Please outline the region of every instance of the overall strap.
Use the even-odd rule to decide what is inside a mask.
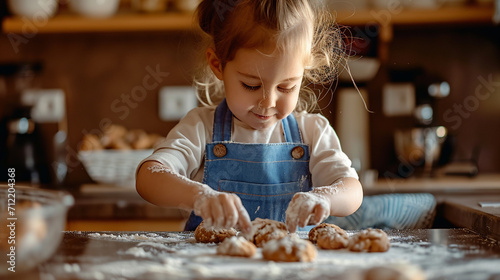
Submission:
[[[302,141],[299,128],[295,117],[292,112],[288,117],[282,120],[282,124],[284,132],[285,137],[285,141],[291,143],[302,143]]]
[[[221,103],[217,107],[215,113],[214,120],[213,133],[212,142],[226,141],[230,141],[231,139],[232,115],[232,113],[227,106],[226,99],[223,99]]]

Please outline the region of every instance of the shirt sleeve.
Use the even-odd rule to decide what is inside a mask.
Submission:
[[[204,107],[202,108],[196,108],[190,111],[175,127],[171,129],[166,138],[160,144],[155,147],[153,154],[142,161],[139,165],[140,166],[147,161],[157,161],[170,168],[174,171],[188,178],[193,179],[198,172],[200,168],[203,168],[203,162],[206,142],[211,138],[213,128],[212,127],[214,115],[214,108],[210,107]]]
[[[352,163],[346,154],[342,151],[339,139],[336,133],[326,118],[319,114],[313,114],[302,112],[296,114],[296,118],[299,125],[304,143],[308,144],[310,148],[310,161],[309,165],[312,178],[313,186],[321,186],[330,185],[339,179],[346,177],[352,177],[358,179],[358,175],[355,169],[351,167]]]

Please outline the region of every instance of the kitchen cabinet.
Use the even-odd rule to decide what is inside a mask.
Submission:
[[[13,42],[23,42],[39,34],[94,33],[134,33],[176,31],[192,31],[198,28],[194,19],[194,13],[171,12],[147,14],[126,12],[121,12],[110,18],[90,18],[63,12],[48,20],[33,20],[23,17],[7,17],[2,20],[2,32]],[[355,10],[344,10],[332,11],[340,25],[361,27],[362,36],[368,35],[377,37],[377,55],[381,62],[386,62],[389,57],[389,45],[393,38],[393,27],[414,25],[421,26],[450,25],[465,25],[478,24],[491,25],[494,12],[494,4],[484,4],[482,5],[455,5],[443,6],[437,9],[398,8]],[[360,37],[355,32],[353,36]]]
[[[189,30],[196,28],[193,19],[194,13],[179,13],[169,12],[160,14],[142,14],[124,13],[108,18],[90,18],[68,14],[60,14],[46,21],[32,21],[23,17],[8,17],[3,20],[3,33],[19,33],[35,31],[41,33],[92,32],[117,32],[150,31]],[[345,25],[379,24],[383,30],[381,34],[389,37],[391,33],[390,28],[394,25],[448,24],[474,23],[486,23],[491,22],[494,10],[493,5],[476,5],[472,6],[452,6],[435,9],[372,10],[348,11],[339,10],[334,12],[339,23]]]
[[[193,19],[194,13],[181,13],[169,12],[160,14],[141,14],[123,13],[109,18],[99,19],[82,17],[64,13],[56,16],[47,21],[31,21],[27,18],[13,17],[8,17],[3,20],[3,33],[29,34],[36,33],[67,33],[90,32],[119,32],[195,30],[197,27]],[[384,62],[388,56],[388,44],[393,38],[393,27],[399,25],[425,25],[448,24],[480,24],[491,23],[494,11],[493,5],[459,5],[457,6],[446,6],[436,9],[411,9],[391,8],[375,10],[363,10],[355,11],[339,10],[334,13],[339,24],[348,26],[371,25],[378,25],[379,49],[378,57]]]

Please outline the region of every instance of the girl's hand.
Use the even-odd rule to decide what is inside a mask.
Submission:
[[[317,225],[330,215],[330,203],[328,199],[321,194],[310,192],[299,192],[294,195],[286,211],[286,222],[289,232],[294,233],[296,230],[297,226],[302,227],[309,225]]]
[[[243,206],[239,197],[234,194],[214,191],[208,187],[203,190],[195,197],[194,206],[194,213],[204,219],[204,224],[208,227],[212,226],[218,228],[229,228],[237,226],[244,232],[250,232],[251,228],[251,222],[248,214],[246,210]]]

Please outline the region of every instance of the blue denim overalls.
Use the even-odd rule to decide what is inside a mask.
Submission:
[[[294,194],[298,192],[311,191],[311,176],[309,170],[309,147],[302,143],[300,132],[295,118],[292,113],[286,118],[282,120],[282,125],[286,143],[255,144],[251,143],[237,143],[231,142],[232,119],[233,115],[229,109],[224,99],[215,110],[212,142],[206,145],[203,183],[218,191],[238,194],[252,221],[257,217],[271,219],[284,222],[286,209]],[[191,213],[184,230],[195,230],[202,218]]]

